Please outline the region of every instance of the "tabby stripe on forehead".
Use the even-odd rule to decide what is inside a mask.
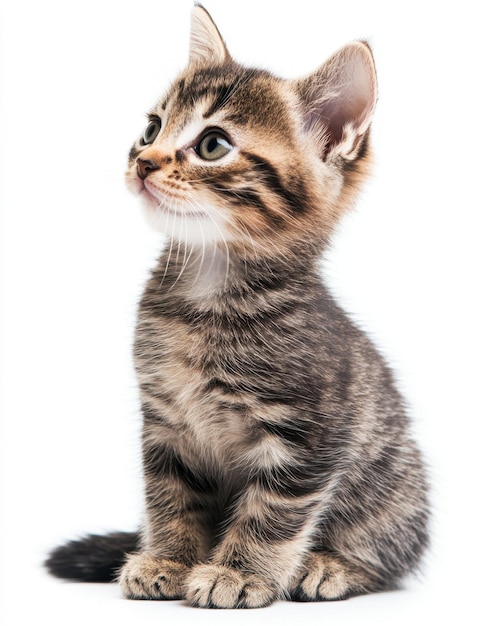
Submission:
[[[202,115],[206,119],[210,117],[216,112],[225,106],[238,86],[239,80],[237,80],[229,84],[218,87],[215,91],[215,98],[212,104],[208,110]]]
[[[296,214],[305,212],[308,202],[307,193],[302,184],[298,179],[289,181],[289,187],[284,185],[279,174],[276,169],[269,161],[262,157],[254,154],[242,151],[241,154],[254,165],[254,170],[261,180],[267,187],[269,191],[280,196],[285,203],[290,212]]]

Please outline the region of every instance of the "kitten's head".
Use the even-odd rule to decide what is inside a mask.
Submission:
[[[321,249],[328,239],[337,220],[348,205],[366,170],[368,159],[368,133],[376,98],[376,77],[372,55],[366,43],[356,42],[342,48],[314,73],[299,80],[282,80],[265,71],[243,67],[233,60],[209,14],[200,5],[193,8],[189,63],[162,100],[151,111],[146,129],[131,149],[127,179],[130,189],[141,196],[150,219],[166,236],[189,246],[217,246],[248,255],[269,254],[271,249],[282,254],[291,249]]]

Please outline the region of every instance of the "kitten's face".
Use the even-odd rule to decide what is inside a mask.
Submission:
[[[130,167],[127,173],[128,186],[142,197],[150,222],[168,236],[195,245],[246,242],[252,245],[280,230],[289,231],[300,224],[302,210],[311,203],[309,195],[313,194],[315,173],[309,165],[315,154],[305,137],[300,137],[300,129],[291,113],[292,103],[278,81],[267,74],[246,70],[236,65],[230,64],[223,68],[198,70],[194,73],[187,73],[176,82],[164,101],[157,105],[144,132],[131,151]]]
[[[131,150],[126,178],[130,189],[141,197],[150,222],[168,237],[192,247],[217,246],[257,253],[274,247],[283,250],[298,240],[325,240],[329,236],[338,213],[336,205],[343,188],[343,174],[338,163],[343,135],[341,125],[336,131],[337,153],[329,136],[330,129],[317,122],[332,111],[321,98],[310,105],[312,82],[326,79],[316,77],[294,82],[277,79],[266,72],[247,69],[235,63],[229,56],[217,30],[207,13],[200,7],[195,7],[193,14],[190,63],[162,101],[151,111],[146,128]],[[341,102],[334,107],[344,122],[351,122]]]

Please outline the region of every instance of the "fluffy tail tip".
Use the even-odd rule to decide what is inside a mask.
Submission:
[[[105,535],[89,535],[81,539],[71,541],[54,549],[49,555],[44,564],[49,573],[56,577],[70,580],[86,582],[111,582],[115,580],[121,567],[126,560],[127,554],[139,550],[139,537],[137,533],[116,532]]]

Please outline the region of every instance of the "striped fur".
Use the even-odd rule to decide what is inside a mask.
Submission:
[[[303,601],[332,600],[391,587],[416,568],[427,542],[427,486],[420,454],[409,433],[409,422],[391,373],[372,344],[335,303],[319,277],[318,262],[341,215],[349,208],[369,164],[369,127],[376,96],[374,63],[368,46],[359,42],[343,48],[309,78],[287,82],[260,70],[247,69],[233,62],[209,15],[199,5],[194,9],[189,66],[151,113],[148,130],[131,149],[127,179],[131,190],[141,196],[151,220],[166,233],[166,247],[146,286],[139,309],[134,354],[144,416],[143,449],[147,517],[139,538],[128,536],[123,551],[133,549],[118,577],[128,598],[187,598],[192,605],[206,607],[258,607],[284,597]],[[54,574],[80,578],[78,568],[70,565],[78,543],[57,550],[47,564]],[[214,160],[203,159],[203,139],[212,131],[221,143],[222,156]],[[88,538],[84,546],[91,552],[96,539]]]

